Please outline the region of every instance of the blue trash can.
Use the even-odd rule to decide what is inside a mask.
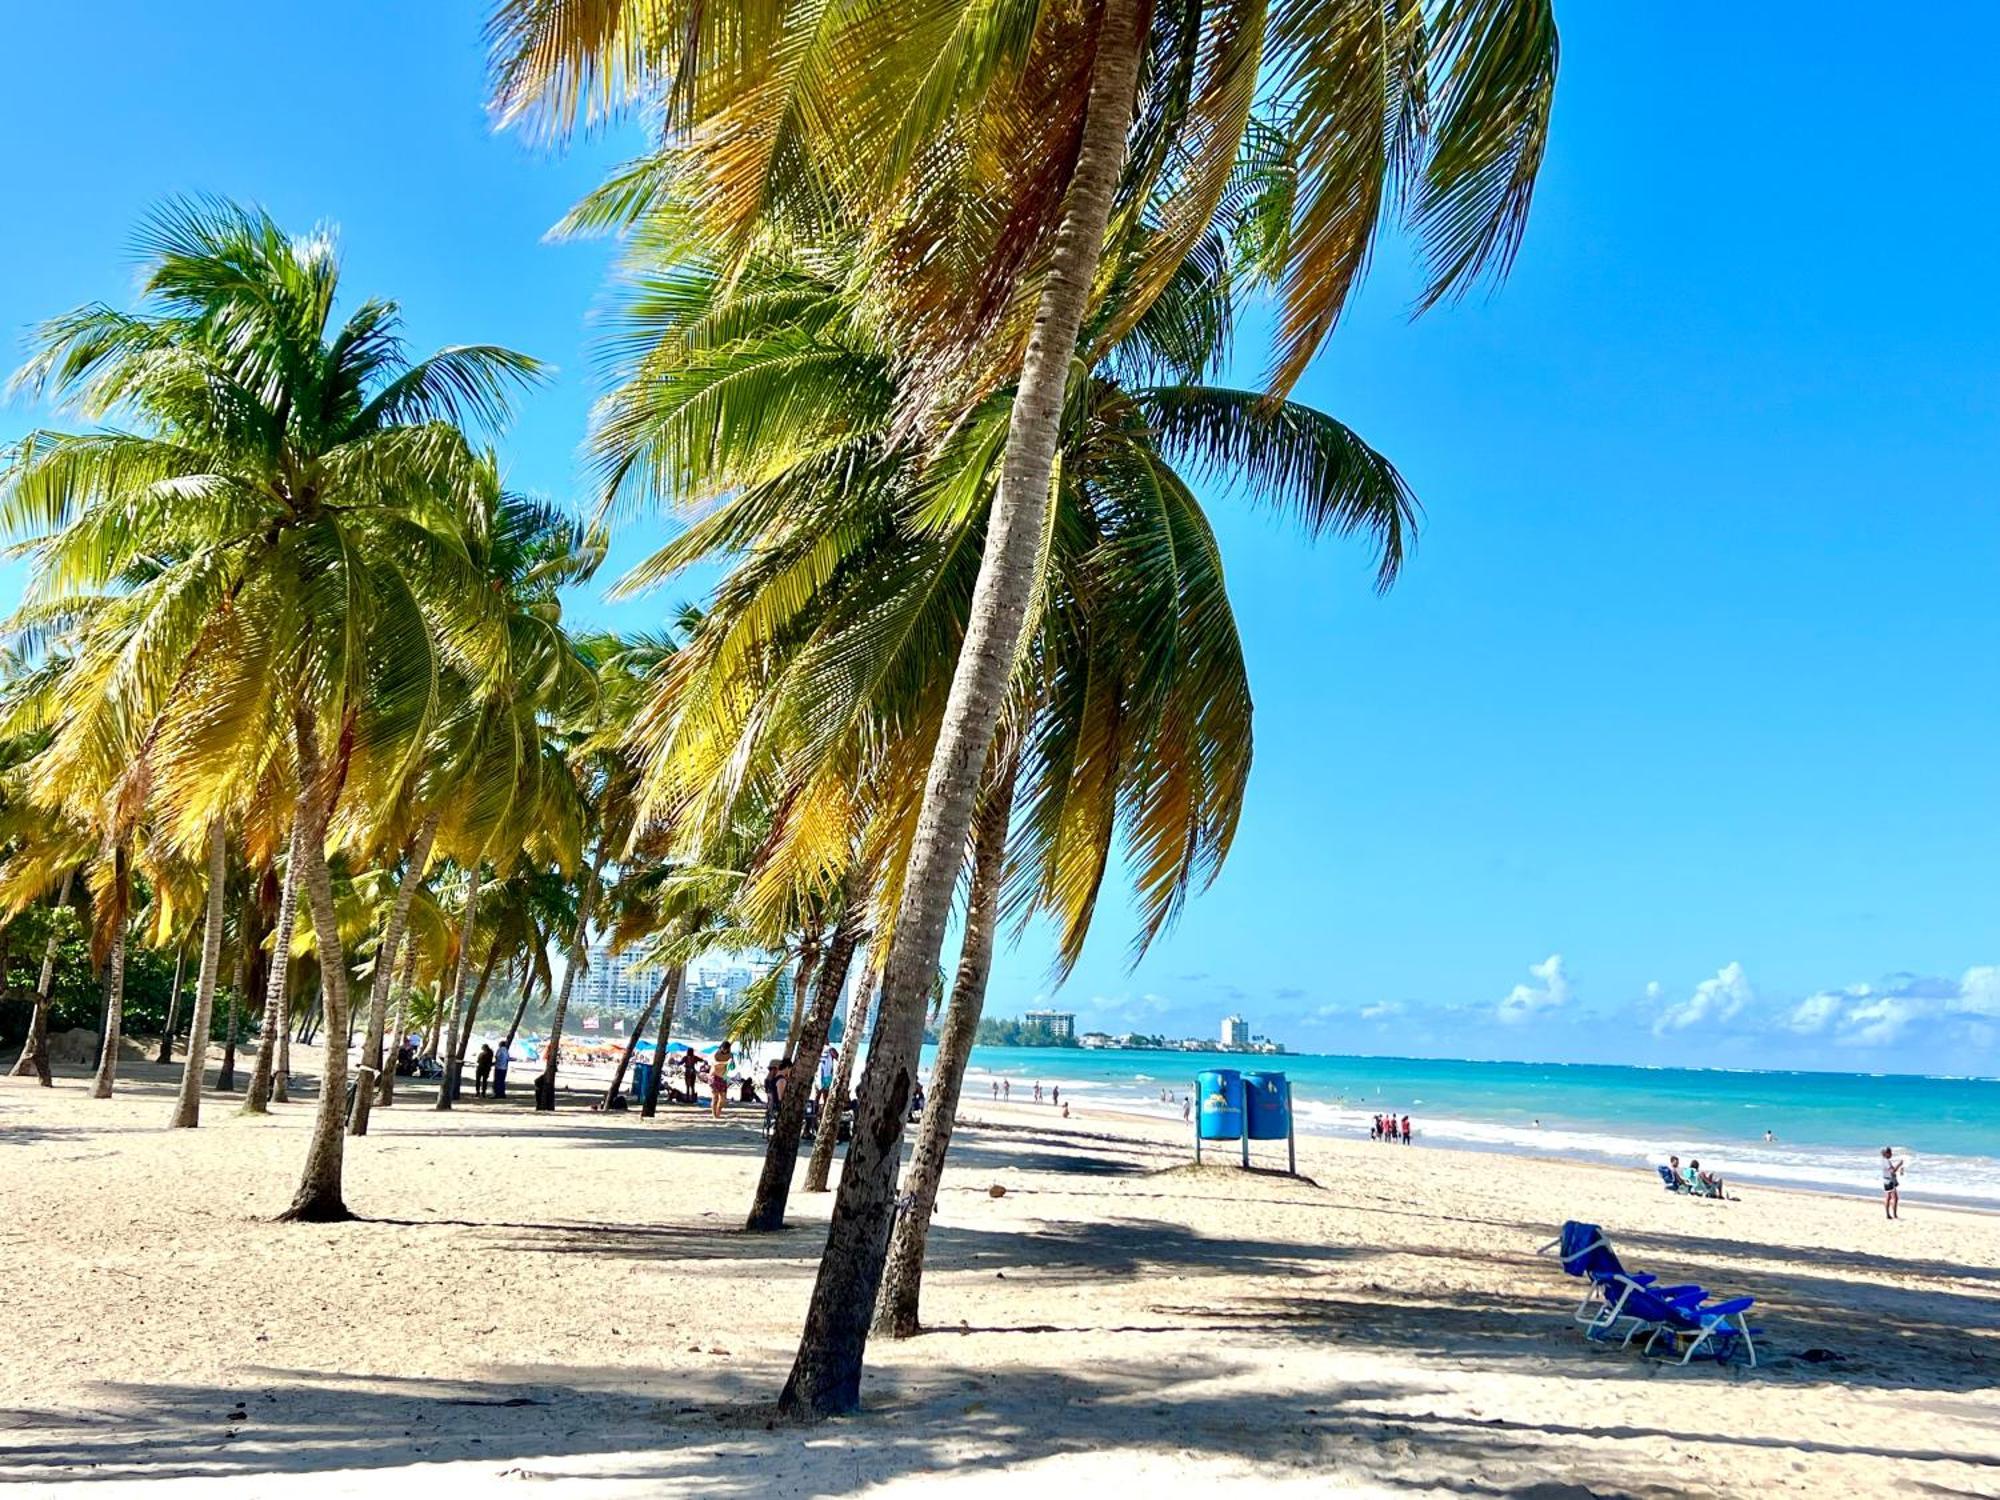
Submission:
[[[1249,1139],[1261,1141],[1288,1139],[1291,1125],[1288,1084],[1285,1073],[1257,1071],[1245,1074],[1243,1079]]]
[[[653,1070],[653,1064],[646,1062],[635,1062],[632,1069],[634,1097],[643,1102],[649,1093]]]
[[[1245,1124],[1243,1078],[1237,1070],[1224,1069],[1199,1072],[1196,1079],[1198,1133],[1201,1139],[1211,1141],[1236,1141],[1242,1137]]]

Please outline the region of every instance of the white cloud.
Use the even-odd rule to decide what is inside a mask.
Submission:
[[[1400,1014],[1404,1008],[1402,1001],[1385,1001],[1371,1004],[1363,1007],[1359,1013],[1361,1020],[1379,1020]]]
[[[1531,965],[1529,972],[1539,984],[1518,983],[1499,1003],[1496,1012],[1499,1021],[1510,1024],[1521,1023],[1541,1012],[1559,1009],[1568,1003],[1572,995],[1571,985],[1565,970],[1562,956],[1558,953],[1539,963]]]
[[[1800,1002],[1791,1012],[1787,1022],[1791,1030],[1807,1034],[1822,1033],[1832,1024],[1849,998],[1846,994],[1834,991],[1821,991]]]
[[[1990,1017],[2000,1017],[2000,964],[1970,967],[1960,981],[1956,1009],[1960,1011]]]
[[[1840,1041],[1847,1045],[1878,1045],[1893,1041],[1916,1019],[1930,1007],[1927,1002],[1907,997],[1881,996],[1852,1007],[1843,1019]]]
[[[1703,1024],[1718,1024],[1734,1019],[1755,997],[1740,963],[1732,961],[1711,978],[1701,982],[1688,999],[1668,1007],[1656,1020],[1653,1029],[1657,1036]]]

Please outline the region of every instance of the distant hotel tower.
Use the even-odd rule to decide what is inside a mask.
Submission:
[[[1075,1013],[1051,1010],[1030,1010],[1025,1012],[1023,1020],[1026,1025],[1045,1027],[1052,1035],[1066,1040],[1075,1038]]]
[[[1251,1038],[1247,1022],[1241,1015],[1232,1015],[1224,1018],[1221,1024],[1220,1040],[1224,1047],[1238,1047],[1247,1046],[1250,1042]]]

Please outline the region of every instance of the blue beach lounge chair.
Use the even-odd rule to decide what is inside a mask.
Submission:
[[[1669,1347],[1682,1350],[1678,1363],[1684,1366],[1700,1355],[1716,1359],[1717,1363],[1727,1362],[1740,1346],[1753,1369],[1757,1363],[1755,1336],[1763,1331],[1749,1326],[1746,1315],[1756,1299],[1746,1296],[1701,1306],[1698,1299],[1668,1303],[1665,1317],[1659,1319],[1649,1335],[1643,1351],[1650,1353],[1662,1337],[1670,1339]]]
[[[1665,1190],[1678,1193],[1686,1190],[1685,1186],[1677,1176],[1671,1167],[1665,1164],[1656,1164],[1656,1168],[1662,1180]]]
[[[1648,1337],[1648,1348],[1653,1338],[1661,1329],[1681,1325],[1690,1310],[1699,1305],[1707,1294],[1698,1284],[1664,1288],[1653,1286],[1633,1287],[1619,1301],[1618,1318],[1629,1322],[1620,1345],[1627,1347],[1642,1334]],[[1607,1338],[1617,1331],[1608,1325],[1601,1336]]]
[[[1656,1277],[1648,1273],[1628,1273],[1598,1226],[1577,1221],[1567,1221],[1558,1239],[1540,1247],[1540,1253],[1558,1252],[1564,1273],[1585,1280],[1589,1287],[1573,1315],[1573,1321],[1583,1325],[1592,1337],[1607,1336],[1620,1320],[1630,1316],[1625,1307],[1632,1296],[1649,1288],[1662,1297],[1677,1297],[1692,1293],[1698,1301],[1703,1291],[1698,1287],[1656,1288]]]

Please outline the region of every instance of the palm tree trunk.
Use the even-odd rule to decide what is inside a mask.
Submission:
[[[823,955],[818,940],[809,937],[802,942],[798,964],[794,976],[794,1000],[784,1048],[784,1056],[796,1058],[807,999],[811,992],[814,972]]]
[[[194,1008],[176,1104],[169,1123],[171,1129],[198,1127],[202,1079],[207,1057],[223,935],[225,886],[227,875],[226,833],[219,818],[210,830],[208,903]]]
[[[1003,704],[1042,542],[1056,445],[1079,328],[1100,261],[1112,200],[1125,158],[1144,40],[1137,0],[1103,0],[1079,149],[1014,399],[1006,447],[969,619],[932,760],[885,969],[880,1015],[859,1101],[858,1117],[797,1357],[780,1398],[780,1411],[791,1418],[815,1420],[857,1409],[867,1334],[890,1237],[903,1122],[921,1043],[923,1017],[972,823],[975,799]]]
[[[176,947],[176,963],[165,1024],[161,1038],[157,1062],[163,1065],[171,1065],[173,1039],[177,1027],[182,984],[184,976],[185,946],[184,941]]]
[[[392,1046],[385,1037],[385,1062],[377,1080],[376,1093],[376,1107],[387,1107],[393,1105],[396,1063],[406,1031],[409,1000],[413,985],[418,954],[414,943],[405,949],[400,977],[395,986],[397,1006]]]
[[[93,1082],[93,1097],[103,1099],[112,1097],[117,1069],[117,1056],[121,1038],[126,944],[125,926],[122,918],[113,936],[106,972],[106,999],[104,1031],[99,1063]]]
[[[295,925],[302,839],[296,816],[291,834],[267,982],[258,1051],[242,1112],[252,1114],[264,1114],[273,1095],[273,1073],[279,1036],[288,1026],[287,1003],[291,943]]]
[[[113,849],[113,885],[111,895],[112,940],[106,968],[104,1024],[99,1064],[93,1083],[93,1097],[101,1099],[112,1097],[117,1072],[118,1054],[121,1043],[126,951],[130,912],[129,850],[122,842]]]
[[[849,1004],[848,1021],[843,1031],[842,1048],[832,1088],[823,1106],[805,1183],[807,1192],[826,1192],[839,1130],[849,1096],[855,1059],[865,1032],[869,1013],[877,985],[876,976],[871,967],[863,975]]]
[[[470,871],[448,1014],[447,1039],[443,1058],[444,1070],[434,1107],[437,1111],[448,1111],[453,1107],[458,1087],[458,1028],[472,962],[471,953],[476,907],[482,875],[482,863],[476,858]]]
[[[466,1014],[456,1046],[455,1059],[462,1080],[463,1065],[470,1037],[473,1032],[500,950],[500,940],[497,935],[489,945],[489,951],[466,1008]]]
[[[47,1029],[60,932],[56,917],[69,902],[75,875],[74,869],[65,873],[55,905],[51,911],[51,929],[45,948],[29,1030],[20,1056],[11,1070],[12,1077],[34,1072],[43,1087],[52,1087],[52,1075],[47,1052]]]
[[[291,1052],[294,1025],[298,1022],[297,1001],[302,985],[302,972],[296,965],[288,968],[283,997],[283,1003],[277,1035],[275,1066],[272,1079],[271,1100],[275,1102],[289,1102],[289,1087]],[[307,1027],[311,1024],[312,1006],[308,1004],[305,1020]],[[302,1030],[300,1040],[306,1039]]]
[[[329,1044],[325,1047],[319,1096],[305,1166],[298,1191],[281,1220],[333,1222],[352,1217],[342,1198],[342,1178],[348,1050],[341,1040],[348,1034],[347,973],[323,839],[332,809],[321,783],[321,766],[316,727],[306,710],[296,714],[301,790],[294,828],[305,828],[305,838],[294,837],[294,853],[300,862],[299,883],[303,886],[318,957]]]
[[[219,1093],[233,1093],[235,1084],[236,1042],[239,1019],[239,998],[245,991],[249,967],[250,942],[246,936],[239,945],[226,1016],[224,1048],[216,1086]],[[249,907],[254,901],[254,895],[246,905],[242,921],[247,932],[249,924]]]
[[[608,1111],[623,1082],[643,1031],[664,997],[671,978],[671,969],[663,975],[654,993],[634,1023],[631,1033],[616,1065],[613,1076],[603,1096],[601,1107]]]
[[[383,928],[370,993],[358,1087],[347,1127],[350,1135],[364,1136],[384,1065],[384,1043],[389,995],[394,986],[395,966],[409,912],[417,888],[421,885],[442,814],[433,810],[421,823],[405,856],[403,875]]]
[[[641,1118],[655,1118],[663,1077],[671,1027],[684,980],[685,971],[684,966],[676,964],[668,970],[664,1004],[654,1049],[654,1065],[648,1080],[648,1086],[641,1110]]]
[[[955,1122],[964,1073],[979,1022],[993,954],[1008,829],[1019,760],[1011,754],[1003,771],[978,812],[966,927],[950,1003],[940,1031],[938,1051],[913,1156],[902,1182],[904,1207],[896,1220],[883,1284],[878,1299],[873,1331],[901,1339],[918,1333],[920,1289],[928,1231]]]
[[[554,1110],[554,1088],[559,1062],[560,1046],[568,1003],[578,971],[587,965],[586,941],[589,921],[597,896],[597,889],[605,854],[604,844],[600,839],[579,904],[575,930],[552,1017],[536,1095],[535,1109]]]
[[[511,1048],[531,998],[536,976],[531,963],[528,968],[520,999],[503,1041],[503,1045]]]
[[[746,1227],[750,1232],[773,1232],[782,1229],[808,1102],[812,1094],[812,1074],[824,1045],[861,935],[866,895],[865,875],[857,865],[844,881],[842,912],[832,939],[820,963],[816,989],[798,1038],[798,1050],[794,1052],[794,1082],[785,1089],[770,1137]]]

